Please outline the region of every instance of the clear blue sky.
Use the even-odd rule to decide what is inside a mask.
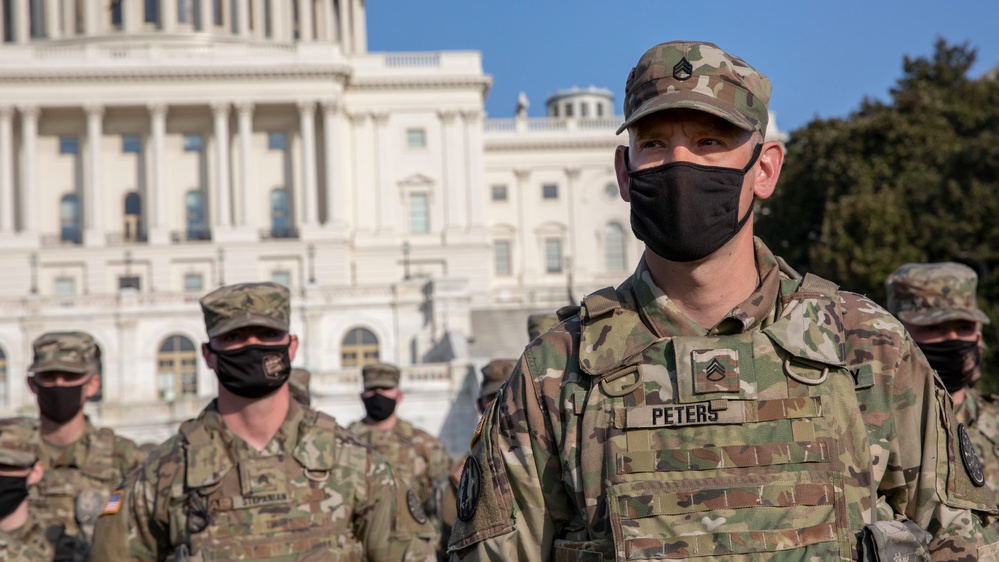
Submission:
[[[710,41],[739,56],[767,75],[775,85],[770,109],[776,112],[779,129],[789,131],[804,125],[814,117],[847,116],[865,96],[884,100],[901,73],[903,55],[930,56],[938,35],[953,43],[969,42],[979,53],[971,74],[976,77],[999,62],[999,0],[866,0],[783,0],[678,2],[674,0],[423,0],[367,0],[369,51],[477,50],[481,52],[484,70],[494,81],[485,103],[489,118],[512,117],[520,90],[529,95],[531,116],[543,116],[545,97],[561,88],[595,86],[612,90],[619,114],[626,75],[644,51],[656,43],[677,39]]]

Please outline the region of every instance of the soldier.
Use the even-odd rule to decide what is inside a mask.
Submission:
[[[438,553],[438,561],[447,560],[446,552],[451,530],[457,517],[456,506],[456,494],[461,475],[461,471],[468,456],[467,452],[452,464],[448,472],[437,479],[433,487],[427,508],[428,516],[439,524],[441,537]],[[486,364],[481,370],[483,377],[481,382],[479,395],[476,401],[476,406],[480,415],[485,412],[511,374],[517,362],[517,359],[495,359]]]
[[[98,524],[93,560],[163,561],[168,560],[368,560],[375,561],[433,559],[432,544],[411,538],[427,526],[395,514],[401,493],[387,464],[328,417],[290,399],[287,382],[299,340],[289,333],[290,306],[288,289],[276,283],[248,283],[222,287],[201,299],[209,342],[201,346],[206,365],[215,371],[220,384],[218,397],[195,419],[182,423],[179,433],[157,448],[105,506]]]
[[[67,535],[80,538],[84,545],[91,541],[98,515],[111,493],[142,460],[145,455],[132,441],[117,435],[109,428],[96,429],[83,410],[83,404],[100,390],[99,351],[91,335],[83,332],[49,332],[34,340],[34,360],[29,369],[28,385],[37,398],[40,419],[36,423],[34,440],[39,450],[39,459],[45,469],[42,480],[30,489],[31,509],[52,536],[64,531]]]
[[[292,368],[289,380],[289,391],[292,398],[296,400],[301,404],[307,406],[311,406],[310,384],[311,374],[308,370],[301,368]]]
[[[41,481],[44,469],[38,459],[37,448],[33,441],[35,431],[32,422],[25,417],[0,421],[0,560],[15,562],[36,562],[53,559],[53,546],[46,536],[44,527],[30,509],[28,499],[29,488]]]
[[[615,166],[622,199],[630,203],[633,230],[647,249],[631,279],[587,296],[580,307],[561,311],[562,323],[528,345],[509,381],[486,413],[459,483],[457,515],[448,548],[463,562],[492,559],[529,561],[687,559],[789,560],[910,559],[996,559],[999,542],[989,524],[997,512],[972,448],[961,446],[949,399],[902,326],[874,302],[812,275],[801,278],[752,235],[753,200],[773,193],[784,157],[780,143],[765,141],[770,82],[745,62],[708,43],[672,41],[646,51],[626,82],[624,110],[630,145],[616,148]]]
[[[538,313],[529,315],[527,325],[529,339],[533,341],[537,337],[547,331],[554,326],[559,323],[557,315],[548,313]]]
[[[417,516],[426,516],[423,512],[434,481],[449,470],[450,460],[446,447],[442,442],[428,433],[399,418],[396,409],[404,397],[399,387],[400,371],[396,366],[385,363],[368,364],[361,368],[364,388],[361,397],[367,416],[350,424],[349,429],[359,440],[367,444],[384,457],[403,478],[412,485],[417,501],[410,499],[409,504]]]
[[[981,359],[982,325],[991,321],[978,307],[976,298],[977,276],[974,270],[963,264],[949,263],[907,264],[895,270],[886,280],[888,310],[900,320],[939,376],[954,402],[959,434],[964,431],[974,445],[982,464],[986,484],[996,494],[999,484],[999,396],[979,393],[972,387],[981,372]]]

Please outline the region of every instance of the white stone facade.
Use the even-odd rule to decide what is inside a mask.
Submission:
[[[49,330],[85,330],[95,336],[103,352],[104,398],[90,407],[94,417],[141,441],[161,440],[216,393],[214,375],[204,367],[198,348],[205,335],[197,299],[222,283],[277,280],[293,289],[292,331],[302,338],[296,363],[312,370],[316,405],[346,421],[360,415],[358,371],[343,354],[372,350],[353,335],[373,336],[378,357],[404,366],[404,414],[459,449],[467,443],[478,367],[496,353],[515,355],[527,340],[523,322],[493,329],[519,333],[512,345],[495,347],[472,331],[472,315],[500,311],[552,310],[587,292],[620,281],[636,264],[642,248],[630,233],[628,206],[617,197],[612,152],[626,138],[614,135],[621,118],[612,116],[484,119],[484,100],[490,85],[478,52],[367,53],[364,0],[0,0],[0,268],[5,274],[0,289],[0,413],[32,412],[33,398],[23,382],[34,338]],[[609,91],[561,92],[558,103],[593,99],[610,107]]]

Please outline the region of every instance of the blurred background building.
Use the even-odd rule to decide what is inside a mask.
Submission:
[[[527,117],[528,99],[521,95],[513,119],[487,119],[482,108],[491,83],[478,52],[367,52],[364,0],[0,0],[0,318],[0,414],[31,413],[35,402],[24,381],[34,338],[46,331],[79,329],[93,333],[103,352],[103,393],[87,410],[95,420],[141,442],[161,441],[214,396],[217,382],[201,360],[200,345],[206,338],[197,298],[225,283],[271,280],[287,285],[293,292],[292,331],[302,338],[295,364],[312,370],[312,404],[346,422],[361,416],[359,366],[380,359],[404,367],[402,415],[441,437],[455,451],[465,447],[476,416],[472,402],[480,365],[494,356],[517,356],[525,343],[528,313],[554,310],[597,288],[617,283],[637,264],[642,248],[630,233],[628,205],[619,199],[611,154],[627,137],[614,135],[620,122],[610,90],[573,88],[549,96],[544,118]]]

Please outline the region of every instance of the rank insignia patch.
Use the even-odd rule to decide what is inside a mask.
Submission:
[[[700,394],[720,392],[734,393],[739,391],[740,370],[739,365],[739,352],[734,349],[717,349],[695,350],[691,352],[693,379],[693,392]]]

